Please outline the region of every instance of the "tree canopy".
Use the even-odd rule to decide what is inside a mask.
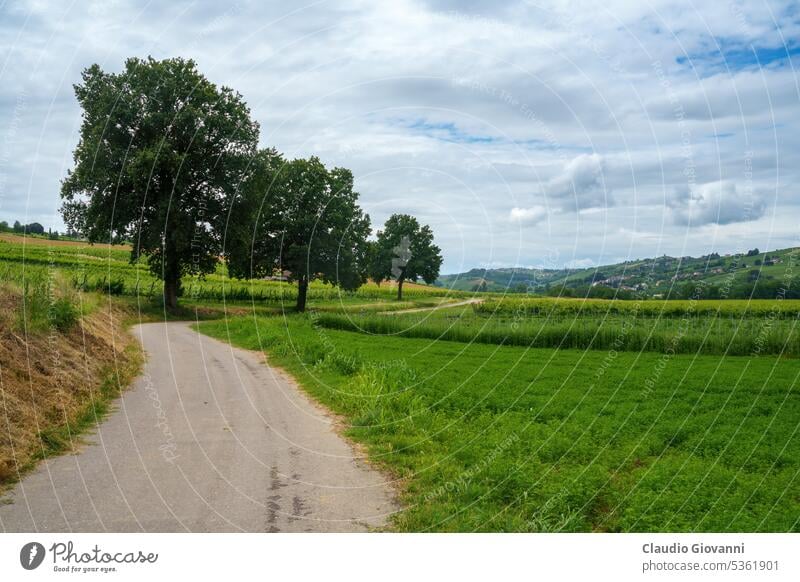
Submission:
[[[359,206],[352,173],[344,168],[327,169],[318,158],[286,160],[274,149],[257,149],[259,130],[240,94],[226,87],[218,87],[199,73],[194,61],[178,58],[162,60],[131,58],[120,73],[109,73],[94,65],[84,70],[74,92],[83,111],[79,142],[73,154],[75,164],[61,184],[62,214],[69,233],[79,233],[91,242],[132,243],[131,261],[146,260],[152,273],[164,281],[164,302],[168,308],[176,308],[183,276],[212,273],[224,258],[231,276],[247,278],[281,275],[298,284],[297,310],[305,310],[309,283],[316,279],[350,290],[358,288],[370,274],[378,282],[392,277],[398,280],[398,298],[402,298],[402,282],[421,278],[430,283],[437,278],[442,259],[431,230],[409,215],[392,215],[377,240],[369,244],[370,219]]]
[[[441,249],[434,244],[434,237],[431,228],[425,224],[421,226],[415,217],[405,214],[394,214],[386,222],[383,230],[377,233],[377,241],[371,268],[371,275],[376,282],[383,280],[393,279],[397,281],[398,293],[398,300],[402,300],[403,283],[407,280],[415,281],[421,279],[431,285],[438,277],[442,262]]]
[[[257,156],[247,182],[242,189],[242,195],[232,210],[226,248],[229,272],[235,277],[250,278],[281,273],[298,284],[297,311],[305,311],[308,284],[316,278],[352,291],[364,283],[366,273],[367,245],[366,239],[370,231],[369,218],[357,204],[359,194],[353,190],[353,174],[345,168],[327,169],[317,157],[284,161],[275,151],[263,151]]]
[[[24,231],[29,234],[44,234],[45,231],[44,226],[37,222],[33,222],[24,226]]]
[[[163,60],[133,58],[126,61],[123,72],[110,74],[94,64],[82,73],[82,83],[75,86],[75,93],[84,113],[79,142],[74,152],[75,167],[62,183],[62,214],[69,228],[82,232],[91,242],[131,240],[133,261],[144,255],[153,274],[164,280],[164,299],[168,307],[176,307],[182,275],[212,273],[222,252],[222,239],[219,229],[229,200],[244,177],[249,161],[255,153],[259,130],[241,96],[227,87],[218,87],[199,73],[193,61],[179,58]]]

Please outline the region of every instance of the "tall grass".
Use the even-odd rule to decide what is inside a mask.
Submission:
[[[16,310],[16,329],[30,333],[36,333],[51,329],[63,332],[69,331],[79,318],[79,309],[73,293],[61,283],[57,273],[52,273],[42,270],[33,270],[24,280],[19,288],[21,299],[20,309]]]
[[[682,319],[661,319],[605,318],[587,315],[576,318],[529,318],[517,321],[493,317],[472,316],[450,317],[418,315],[354,315],[325,313],[317,316],[317,324],[327,328],[371,334],[453,341],[546,348],[613,350],[621,351],[745,355],[781,354],[795,357],[800,355],[800,327],[797,320],[754,318],[739,320],[717,316]]]
[[[756,317],[768,315],[786,319],[797,318],[800,313],[800,300],[768,300],[764,299],[748,300],[661,300],[651,299],[638,301],[632,300],[579,299],[569,298],[530,298],[504,297],[489,299],[473,306],[476,313],[487,315],[499,315],[515,317],[592,316],[628,316],[669,318],[704,317],[718,315],[737,317],[745,316]]]

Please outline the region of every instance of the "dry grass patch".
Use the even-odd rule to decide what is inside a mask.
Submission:
[[[142,361],[138,344],[125,330],[125,321],[130,314],[117,304],[102,301],[67,330],[56,326],[25,332],[16,325],[22,297],[7,288],[0,290],[0,485],[13,482],[39,459],[73,449],[79,442],[78,435],[96,424],[108,410],[111,402],[136,374]]]

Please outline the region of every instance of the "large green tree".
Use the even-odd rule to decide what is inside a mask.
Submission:
[[[200,275],[214,271],[223,248],[219,227],[228,204],[255,153],[259,130],[240,94],[226,87],[218,87],[198,72],[195,62],[178,58],[163,60],[129,58],[122,73],[108,73],[95,64],[85,70],[75,92],[83,113],[80,139],[74,154],[75,167],[62,183],[62,213],[68,226],[83,233],[91,241],[132,241],[132,262],[145,255],[152,273],[164,280],[165,305],[174,309],[181,289],[181,278],[189,274]]]
[[[377,281],[392,279],[397,280],[398,300],[402,300],[403,283],[407,280],[414,281],[421,279],[431,285],[438,277],[442,262],[441,249],[434,244],[433,232],[429,226],[420,224],[415,217],[405,214],[394,214],[386,222],[383,230],[377,233],[377,246],[370,271],[372,278]]]
[[[358,193],[353,190],[353,176],[349,170],[342,168],[327,170],[317,157],[285,161],[274,152],[265,151],[257,156],[240,198],[232,209],[226,241],[226,258],[231,275],[242,278],[260,277],[283,273],[298,284],[296,310],[305,311],[309,283],[316,279],[350,290],[356,289],[366,280],[367,238],[370,231],[369,218],[358,205]]]

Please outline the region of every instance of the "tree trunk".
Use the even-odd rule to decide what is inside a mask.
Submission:
[[[180,292],[181,278],[180,266],[178,261],[176,245],[172,234],[168,234],[166,238],[163,258],[164,262],[164,303],[167,309],[174,310],[177,308],[178,296]]]
[[[402,301],[402,290],[404,279],[404,278],[400,277],[402,278],[398,278],[397,283],[398,281],[398,295],[397,297],[398,301]]]
[[[303,277],[298,280],[298,292],[296,308],[296,312],[304,312],[306,308],[306,303],[308,286],[308,282],[307,278]]]
[[[173,310],[177,308],[178,297],[178,293],[180,286],[180,279],[171,277],[169,279],[165,279],[164,286],[164,301],[165,305],[168,309]]]

